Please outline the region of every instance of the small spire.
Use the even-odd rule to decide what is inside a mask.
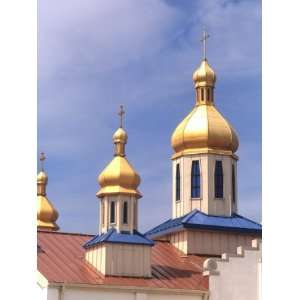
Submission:
[[[44,171],[44,161],[46,158],[45,153],[43,152],[40,153],[40,159],[39,157],[40,163],[41,171]]]
[[[123,117],[125,113],[125,110],[123,109],[123,105],[120,105],[120,110],[118,114],[120,117],[120,128],[123,128],[123,125],[124,117]]]
[[[206,60],[206,42],[209,37],[210,37],[208,33],[207,34],[206,30],[203,31],[203,36],[201,40],[202,43],[203,41],[203,48],[204,60]]]

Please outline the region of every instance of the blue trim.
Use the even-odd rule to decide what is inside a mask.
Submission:
[[[110,243],[129,244],[144,245],[153,246],[154,242],[139,232],[135,230],[134,230],[133,234],[123,232],[119,233],[114,228],[110,228],[106,233],[102,234],[95,235],[93,238],[86,242],[83,246],[84,248],[88,248],[102,243]]]
[[[183,229],[183,228],[204,229],[212,230],[229,231],[249,233],[262,234],[262,225],[251,220],[237,214],[233,214],[232,216],[216,216],[208,215],[196,209],[191,212],[181,217],[174,219],[170,219],[145,233],[145,235],[151,238],[159,236]]]

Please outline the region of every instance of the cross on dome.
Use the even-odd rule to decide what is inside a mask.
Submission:
[[[207,39],[211,36],[204,30],[203,32],[203,36],[201,40],[199,41],[203,42],[204,52],[204,60],[206,60],[206,43]]]
[[[120,128],[123,128],[123,125],[124,117],[123,117],[125,113],[125,110],[123,109],[123,105],[120,105],[120,110],[118,114],[120,117]]]
[[[45,153],[43,152],[40,153],[40,159],[39,157],[41,167],[41,171],[44,171],[44,161],[46,158]]]

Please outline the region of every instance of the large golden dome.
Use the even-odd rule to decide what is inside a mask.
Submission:
[[[119,194],[135,195],[136,196],[141,197],[138,187],[140,183],[140,176],[134,169],[128,161],[125,156],[125,145],[127,141],[128,136],[124,129],[120,127],[113,135],[113,139],[115,146],[115,156],[109,164],[98,177],[98,181],[101,187],[97,195],[98,197],[102,197],[106,195]]]
[[[221,114],[216,108],[214,104],[213,90],[216,79],[215,73],[205,58],[198,69],[194,72],[193,76],[196,92],[196,104],[192,111],[191,111],[177,127],[174,131],[171,139],[171,143],[175,153],[172,158],[175,158],[184,154],[211,153],[232,155],[237,151],[239,143],[237,135],[230,124]]]

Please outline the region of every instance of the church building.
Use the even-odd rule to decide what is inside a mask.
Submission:
[[[171,218],[144,233],[138,230],[138,206],[143,197],[139,187],[141,179],[138,173],[130,163],[126,151],[126,145],[129,139],[123,124],[124,111],[122,105],[120,112],[121,121],[120,126],[113,135],[114,152],[112,160],[100,174],[98,178],[100,188],[96,195],[99,201],[99,224],[98,234],[94,235],[60,232],[57,223],[58,213],[47,197],[46,190],[48,178],[43,166],[37,177],[37,198],[38,202],[37,219],[38,238],[37,243],[38,288],[41,299],[54,300],[88,299],[143,300],[186,299],[235,300],[239,299],[252,300],[260,299],[261,255],[261,240],[262,228],[260,224],[238,214],[237,171],[239,158],[236,153],[239,145],[238,135],[229,122],[217,109],[214,94],[216,74],[209,64],[204,50],[204,58],[193,74],[195,93],[195,104],[191,111],[176,127],[171,137],[172,155],[172,197],[169,201]],[[40,159],[43,164],[45,157],[42,153]],[[208,35],[204,34],[204,45]]]

